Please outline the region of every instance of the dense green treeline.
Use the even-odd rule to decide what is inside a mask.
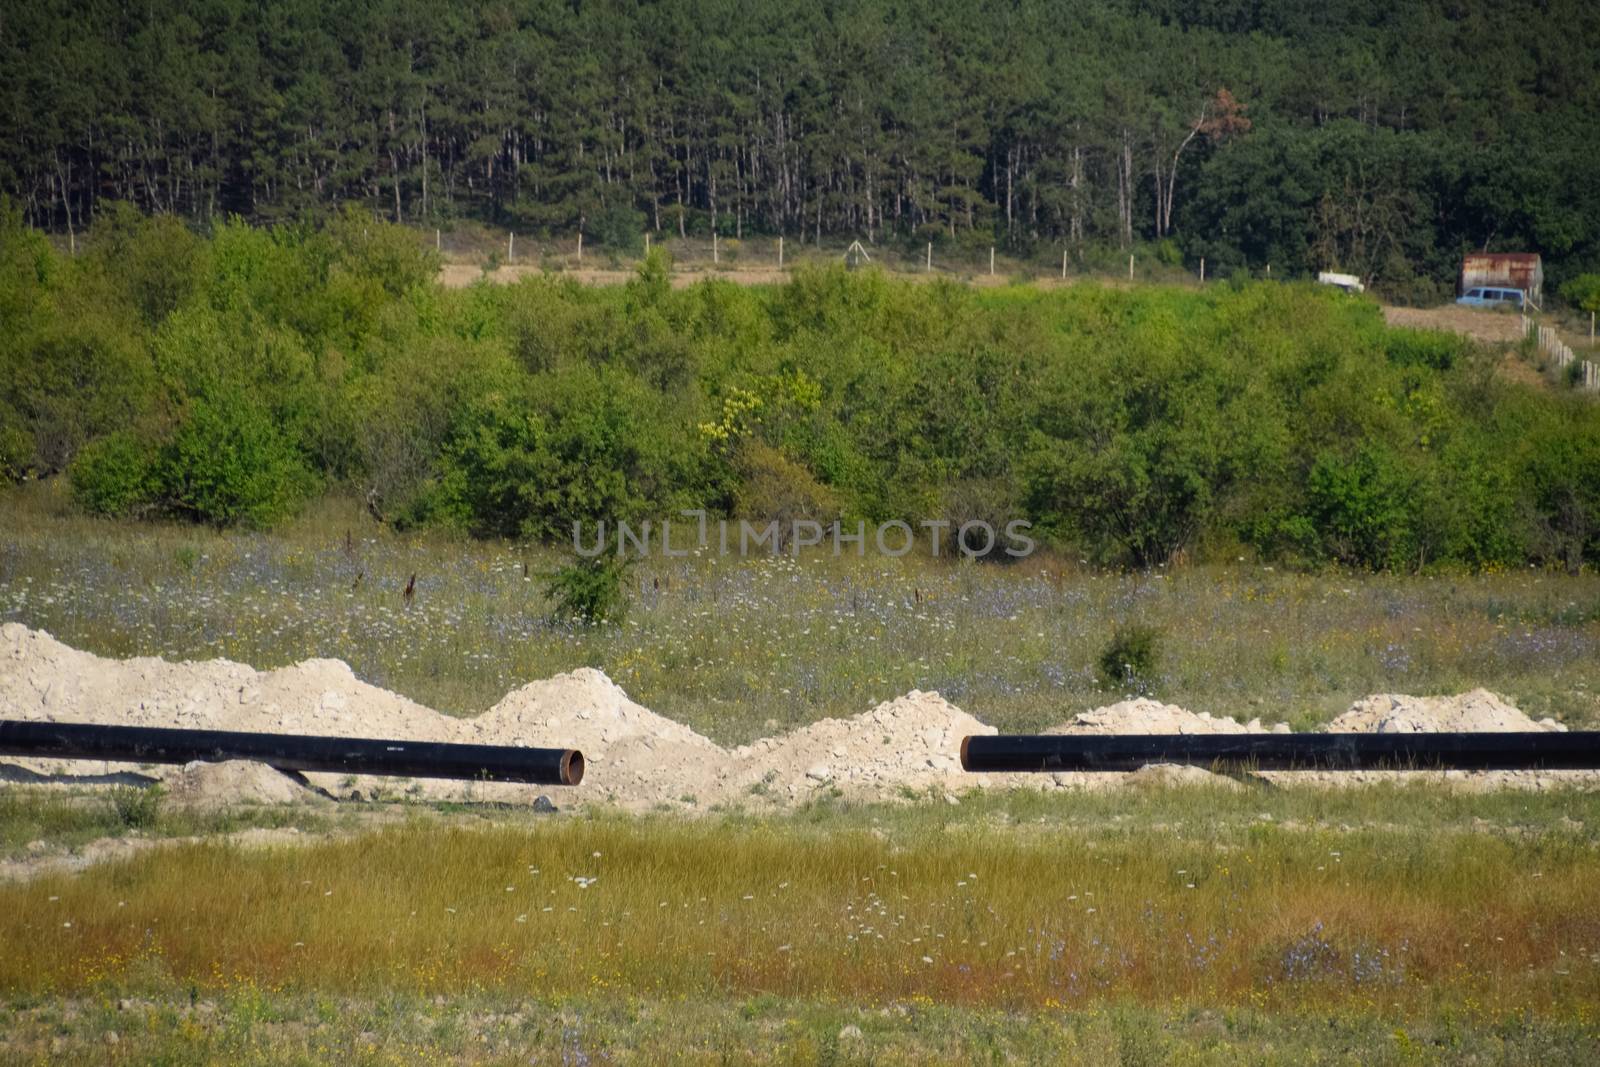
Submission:
[[[859,236],[879,242],[999,244],[1020,255],[1071,250],[1089,262],[1106,249],[1153,241],[1167,258],[1206,256],[1215,273],[1272,264],[1279,275],[1337,266],[1375,279],[1397,298],[1432,299],[1452,282],[1464,248],[1542,252],[1554,284],[1600,265],[1600,171],[1593,166],[1595,116],[1600,115],[1600,8],[1583,0],[1463,0],[1421,3],[1224,0],[1089,0],[977,5],[949,0],[853,0],[817,5],[721,0],[664,3],[492,0],[447,4],[302,0],[109,3],[44,0],[11,8],[0,21],[0,182],[33,224],[76,235],[110,198],[208,223],[237,213],[258,222],[326,215],[355,200],[396,220],[429,224],[463,217],[631,246],[643,229]]]
[[[1386,328],[1375,304],[1304,284],[1237,283],[1203,289],[1079,287],[1054,291],[896,282],[874,272],[802,271],[787,285],[752,289],[716,281],[674,291],[658,252],[626,287],[592,288],[550,277],[449,291],[431,282],[434,266],[403,230],[348,211],[321,228],[222,225],[205,241],[175,221],[123,208],[102,213],[88,254],[62,256],[10,211],[0,234],[0,464],[9,478],[66,474],[85,508],[115,516],[172,515],[218,524],[272,524],[322,487],[357,491],[388,522],[565,541],[574,522],[669,516],[692,506],[730,517],[1006,521],[1025,516],[1056,546],[1105,562],[1152,566],[1189,554],[1262,556],[1390,569],[1534,562],[1575,566],[1600,559],[1600,409],[1572,395],[1509,385],[1493,373],[1491,357],[1450,336]]]

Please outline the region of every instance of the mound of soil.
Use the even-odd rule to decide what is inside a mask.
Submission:
[[[1229,717],[1214,718],[1207,713],[1194,713],[1180,707],[1145,698],[1137,698],[1078,714],[1072,719],[1048,729],[1044,733],[1055,735],[1086,734],[1229,734],[1266,732],[1258,719],[1244,725]],[[1283,726],[1280,732],[1288,732],[1288,726]]]
[[[1511,732],[1564,731],[1566,727],[1549,718],[1536,722],[1498,695],[1481,688],[1455,696],[1418,697],[1393,694],[1377,694],[1359,700],[1326,727],[1329,732],[1395,733],[1414,732]]]
[[[1082,713],[1045,731],[1052,735],[1095,734],[1233,734],[1266,732],[1259,719],[1244,725],[1229,717],[1214,717],[1206,713],[1195,713],[1181,707],[1146,698],[1134,698]],[[1200,768],[1169,764],[1146,766],[1133,774],[1106,772],[1061,772],[1049,776],[1050,783],[1057,788],[1095,790],[1132,785],[1139,786],[1205,783],[1238,789],[1238,783]]]
[[[242,803],[264,805],[287,804],[310,799],[316,795],[290,777],[266,765],[250,761],[228,761],[213,763],[196,761],[183,766],[167,776],[166,783],[175,802],[200,808],[224,807]]]
[[[589,768],[582,787],[568,795],[567,804],[604,803],[628,809],[701,808],[717,803],[786,805],[834,793],[863,801],[947,795],[973,788],[1100,788],[1196,781],[1225,782],[1199,768],[1152,767],[1133,774],[973,775],[959,768],[960,739],[996,731],[934,693],[914,691],[847,719],[828,719],[729,751],[691,729],[642,707],[599,670],[583,669],[524,685],[476,718],[453,718],[361,681],[342,661],[321,659],[263,672],[225,660],[174,664],[156,658],[106,659],[69,648],[44,633],[13,623],[0,628],[0,718],[183,727],[582,749]],[[282,803],[327,794],[342,797],[409,796],[530,803],[542,790],[532,786],[306,774],[310,787],[257,763],[193,764],[179,769],[90,761],[7,760],[0,764],[0,780],[89,784],[161,777],[187,803]],[[1382,694],[1358,701],[1329,726],[1334,731],[1561,730],[1552,720],[1535,723],[1499,696],[1478,689],[1455,697],[1412,697]],[[1260,719],[1243,723],[1140,698],[1084,712],[1048,731],[1057,734],[1164,733],[1191,734],[1264,732]],[[1596,772],[1445,773],[1479,787],[1544,788],[1555,783],[1600,781]],[[1344,785],[1424,772],[1372,772],[1358,775],[1268,772],[1271,781]]]
[[[652,712],[631,700],[623,690],[599,670],[585,668],[521,686],[477,719],[459,720],[467,740],[484,744],[574,747],[583,752],[587,766],[584,791],[631,809],[666,804],[694,804],[705,798],[707,784],[722,772],[728,756],[722,747],[686,726]]]
[[[932,692],[913,691],[849,719],[824,719],[780,737],[761,740],[732,752],[730,770],[721,782],[721,792],[731,800],[762,795],[778,803],[807,797],[829,787],[856,798],[889,798],[959,790],[983,784],[979,779],[994,777],[968,775],[960,769],[960,739],[972,734],[995,734],[994,730]]]

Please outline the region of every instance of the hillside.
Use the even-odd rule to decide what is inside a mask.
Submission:
[[[1104,0],[1024,3],[980,12],[952,1],[852,0],[805,12],[780,3],[571,4],[554,0],[429,5],[220,0],[200,7],[168,1],[105,7],[54,0],[19,6],[0,23],[0,185],[32,223],[74,240],[115,199],[208,225],[237,214],[259,223],[324,217],[351,201],[396,220],[431,226],[467,218],[528,233],[585,234],[591,246],[633,251],[644,233],[868,240],[960,254],[988,248],[1091,265],[1138,245],[1174,262],[1297,273],[1329,267],[1351,270],[1417,303],[1451,284],[1463,249],[1526,250],[1544,254],[1551,287],[1600,263],[1600,187],[1592,178],[1592,117],[1600,111],[1600,13],[1580,0],[1465,0],[1445,6]]]

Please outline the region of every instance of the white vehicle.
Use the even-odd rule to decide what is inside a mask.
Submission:
[[[1317,281],[1321,284],[1332,285],[1353,293],[1359,293],[1364,292],[1364,286],[1358,277],[1350,274],[1330,272],[1320,272],[1317,277]]]

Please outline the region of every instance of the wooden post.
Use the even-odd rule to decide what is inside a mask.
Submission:
[[[440,229],[436,227],[436,252],[442,251],[442,238]]]
[[[995,272],[995,250],[993,246],[991,248],[989,262],[989,273],[992,277]]]
[[[778,242],[778,266],[780,270],[784,267],[784,238],[780,235]]]
[[[1200,257],[1199,280],[1203,284],[1205,280],[1205,261],[1204,257]]]
[[[514,232],[508,233],[508,251],[507,260],[508,264],[514,261]]]
[[[650,251],[651,243],[651,234],[647,231],[644,236],[645,238],[645,253],[647,257]]]
[[[1067,273],[1068,253],[1064,248],[1062,256],[1062,263],[1061,274],[1062,280],[1066,280]]]
[[[583,235],[581,230],[577,236],[577,260],[580,267],[581,267],[583,248]]]
[[[930,240],[927,245],[926,260],[926,270],[931,273],[931,256],[932,246]]]
[[[1595,341],[1596,329],[1596,313],[1591,310],[1591,329],[1590,333],[1591,345],[1593,345]]]
[[[1130,254],[1129,259],[1128,276],[1130,281],[1134,281],[1134,256]]]
[[[714,230],[713,233],[713,261],[715,265],[719,262],[718,243],[718,236]]]

